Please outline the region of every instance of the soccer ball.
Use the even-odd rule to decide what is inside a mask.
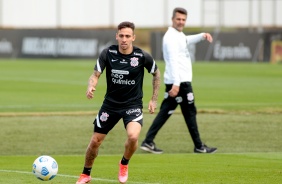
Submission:
[[[58,170],[58,165],[55,159],[49,156],[45,155],[39,157],[34,161],[33,165],[32,172],[39,180],[46,181],[53,179],[57,174]]]

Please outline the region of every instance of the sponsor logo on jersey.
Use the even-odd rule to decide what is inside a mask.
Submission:
[[[128,62],[124,60],[119,62],[122,64],[127,64]]]
[[[101,117],[100,115],[100,120],[103,122],[107,121],[107,120],[109,116],[110,115],[105,112],[102,112]]]
[[[139,62],[138,59],[140,58],[134,57],[129,60],[131,60],[130,65],[134,67],[138,66]]]
[[[117,54],[117,50],[109,50],[109,52]]]
[[[143,54],[141,53],[134,52],[134,55],[138,56],[143,57]]]
[[[118,61],[118,59],[111,59],[112,62],[114,62]]]
[[[111,70],[112,74],[111,72],[112,82],[115,84],[129,85],[133,85],[135,84],[135,80],[132,80],[124,79],[124,76],[129,74],[129,71],[121,70],[115,70],[113,69]]]
[[[129,73],[129,71],[122,70],[118,70],[112,69],[112,71],[111,69],[112,73],[119,74],[128,75]]]

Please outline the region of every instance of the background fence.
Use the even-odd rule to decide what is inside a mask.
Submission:
[[[114,0],[26,0],[0,0],[0,27],[17,28],[60,28],[77,27],[75,28],[88,27],[92,28],[101,27],[114,27],[120,22],[126,20],[135,22],[138,27],[145,27],[149,28],[164,27],[170,25],[171,19],[172,9],[178,6],[184,7],[188,10],[189,14],[187,25],[194,27],[207,27],[246,27],[263,29],[265,27],[282,27],[282,0],[197,0],[195,1],[181,0]]]
[[[187,27],[201,31],[209,30],[212,34],[215,40],[213,44],[201,43],[190,47],[191,56],[195,60],[227,61],[231,60],[242,61],[269,61],[271,57],[271,53],[275,53],[279,56],[271,58],[281,58],[282,52],[279,45],[271,47],[273,41],[277,42],[282,39],[282,0],[199,0],[195,1],[173,0],[145,0],[141,1],[135,0],[21,0],[0,0],[0,57],[24,58],[28,57],[59,58],[96,58],[99,52],[107,45],[117,43],[114,36],[116,27],[120,22],[125,20],[132,21],[136,24],[137,30],[144,29],[147,33],[137,34],[137,41],[143,41],[142,46],[148,49],[156,59],[162,59],[161,45],[163,33],[167,26],[171,25],[171,17],[173,8],[178,7],[185,7],[188,11]],[[203,49],[205,52],[198,52]]]

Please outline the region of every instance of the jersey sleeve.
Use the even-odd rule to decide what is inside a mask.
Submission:
[[[148,73],[155,73],[155,72],[158,68],[155,61],[151,55],[144,51],[143,51],[145,59],[145,68],[147,69]]]
[[[94,69],[95,70],[101,73],[102,73],[106,66],[107,54],[107,50],[109,49],[104,49],[100,54],[98,58],[95,66]]]

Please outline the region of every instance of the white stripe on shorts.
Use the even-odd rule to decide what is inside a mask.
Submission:
[[[137,122],[142,119],[143,119],[143,112],[140,116],[132,120],[132,121]]]
[[[96,117],[96,122],[98,127],[101,128],[100,121],[98,115],[98,113]]]

